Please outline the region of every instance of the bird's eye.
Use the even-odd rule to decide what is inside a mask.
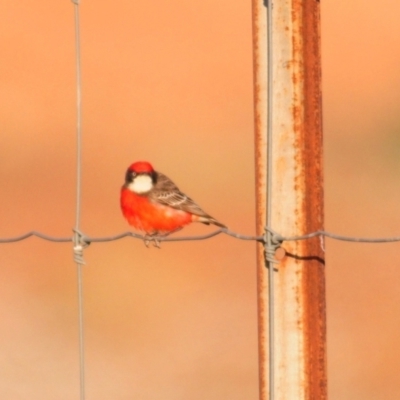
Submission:
[[[133,171],[132,170],[131,175],[133,178],[137,176],[137,173]]]

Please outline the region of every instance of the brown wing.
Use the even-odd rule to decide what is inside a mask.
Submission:
[[[149,194],[149,199],[160,204],[168,206],[178,210],[180,210],[202,217],[199,221],[207,224],[211,223],[224,228],[225,226],[206,213],[189,197],[180,191],[178,187],[168,177],[161,173],[157,172],[156,182],[153,188]]]

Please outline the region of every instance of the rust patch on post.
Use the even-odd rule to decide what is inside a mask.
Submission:
[[[304,234],[323,229],[323,188],[322,143],[321,71],[320,38],[320,3],[314,0],[293,1],[301,9],[295,10],[295,14],[302,16],[301,29],[303,71],[304,97],[304,110],[300,141],[303,145],[301,150],[303,162],[302,180],[305,188],[302,213]],[[307,260],[303,273],[302,295],[304,311],[305,349],[306,398],[322,400],[327,399],[326,352],[326,318],[325,295],[324,246],[323,239],[318,237],[302,242],[301,253]]]

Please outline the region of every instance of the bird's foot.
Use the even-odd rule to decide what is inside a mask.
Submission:
[[[158,237],[158,233],[156,231],[155,233],[149,234],[145,234],[144,237],[144,243],[147,248],[150,246],[150,243],[153,243],[154,247],[159,248],[160,248],[160,241]]]
[[[154,247],[161,248],[160,244],[162,240],[171,234],[181,230],[182,228],[183,227],[179,227],[174,230],[170,232],[162,233],[159,232],[147,233],[144,236],[144,242],[147,248],[151,244],[149,243],[153,242]]]

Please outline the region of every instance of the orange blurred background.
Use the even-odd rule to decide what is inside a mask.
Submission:
[[[251,10],[251,1],[137,2],[122,0],[118,3],[81,1],[83,109],[82,231],[90,236],[106,236],[129,230],[119,210],[119,192],[127,166],[136,159],[147,159],[175,181],[208,212],[239,233],[255,233]],[[222,235],[205,242],[163,243],[161,250],[145,247],[141,241],[129,239],[103,244],[92,244],[85,252],[84,284],[87,399],[258,399],[255,244]],[[322,2],[322,31],[326,229],[340,234],[360,236],[392,236],[400,234],[399,190],[400,154],[400,38],[398,20],[400,3],[360,1]],[[11,237],[33,229],[55,236],[70,236],[75,222],[75,78],[73,3],[44,1],[36,3],[5,2],[1,5],[0,94],[2,129],[0,172],[2,195],[0,237]],[[70,244],[55,244],[32,238],[23,242],[1,245],[0,313],[3,321],[0,337],[0,399],[77,399],[79,391],[76,273]],[[399,244],[348,244],[327,240],[328,367],[329,397],[336,400],[400,399],[399,366],[400,295]],[[185,235],[210,232],[207,226],[186,227]]]

